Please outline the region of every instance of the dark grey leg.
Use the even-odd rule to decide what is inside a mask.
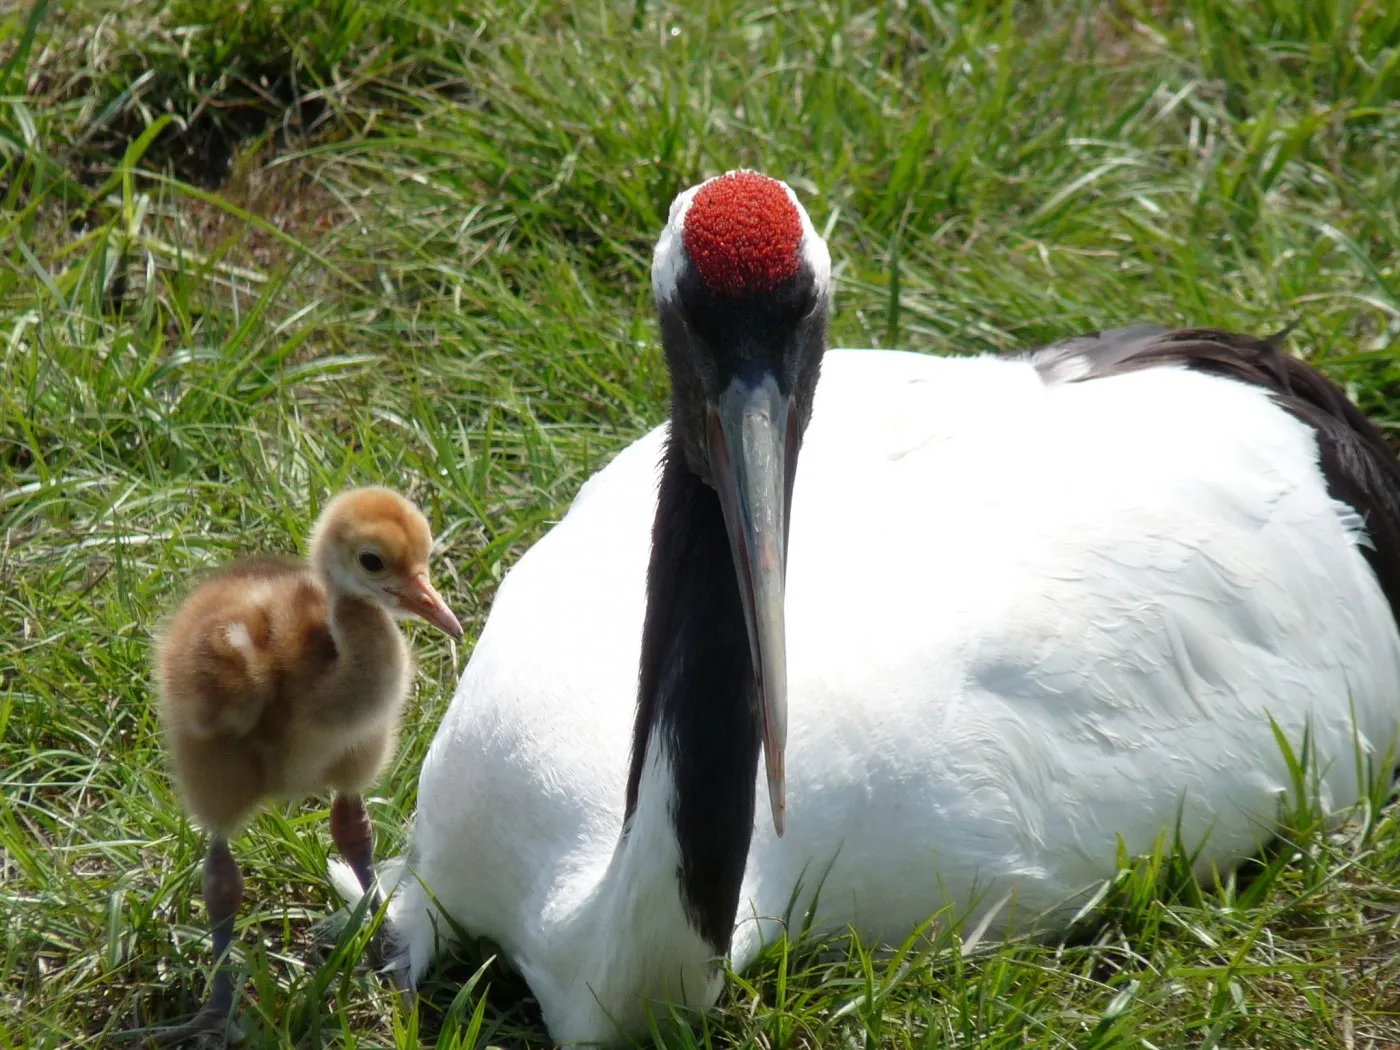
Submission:
[[[221,1036],[230,1044],[242,1042],[243,1032],[231,1018],[233,1003],[233,981],[227,958],[233,940],[235,919],[242,902],[244,885],[240,870],[224,836],[214,836],[203,865],[203,895],[208,913],[216,962],[211,990],[203,1007],[189,1022],[141,1033],[160,1046]]]
[[[221,1025],[230,1017],[233,1003],[233,982],[227,959],[233,939],[235,919],[243,900],[244,884],[239,867],[230,850],[226,839],[220,836],[213,839],[203,867],[203,892],[211,926],[216,965],[211,993],[202,1014],[207,1014]]]

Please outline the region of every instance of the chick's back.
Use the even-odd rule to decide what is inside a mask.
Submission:
[[[162,716],[171,747],[175,775],[192,813],[210,829],[231,832],[258,800],[278,787],[282,746],[290,722],[295,718],[297,699],[308,695],[336,661],[336,649],[329,630],[327,596],[322,585],[304,565],[284,558],[262,557],[243,560],[204,581],[176,610],[158,645],[156,661]]]

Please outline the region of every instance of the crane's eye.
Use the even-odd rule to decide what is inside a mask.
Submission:
[[[358,557],[359,564],[364,571],[371,574],[381,573],[385,567],[382,557],[377,553],[371,550],[367,550],[360,553]]]

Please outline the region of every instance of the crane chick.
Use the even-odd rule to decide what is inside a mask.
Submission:
[[[203,893],[212,930],[217,964],[209,997],[193,1021],[165,1031],[162,1042],[222,1029],[235,1039],[241,1035],[230,1021],[233,993],[226,960],[244,884],[228,842],[265,798],[296,799],[331,787],[336,793],[330,813],[333,840],[367,893],[373,887],[373,835],[360,792],[374,781],[394,748],[398,717],[410,685],[413,659],[394,619],[414,615],[459,640],[463,633],[457,619],[428,580],[431,531],[422,513],[404,498],[385,488],[360,488],[341,493],[326,506],[310,536],[308,564],[272,556],[241,560],[204,582],[179,606],[158,644],[156,664],[161,714],[172,755],[173,774],[189,812],[212,836],[203,867]]]

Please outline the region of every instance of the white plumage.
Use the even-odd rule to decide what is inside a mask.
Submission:
[[[1145,851],[1177,821],[1203,867],[1234,865],[1270,837],[1291,782],[1269,718],[1298,746],[1310,721],[1324,807],[1347,807],[1390,757],[1400,721],[1400,642],[1390,608],[1361,551],[1363,521],[1326,491],[1314,432],[1256,387],[1170,365],[1079,383],[1046,381],[1027,358],[944,359],[878,350],[828,353],[795,480],[787,570],[788,812],[783,839],[761,815],[750,848],[731,954],[736,969],[750,963],[798,888],[799,916],[824,872],[815,928],[855,927],[865,939],[899,939],[944,905],[1012,898],[990,924],[993,935],[1038,915],[1054,930],[1113,869],[1117,847]],[[720,983],[675,891],[666,769],[649,767],[629,837],[620,845],[662,427],[627,448],[584,486],[566,517],[510,570],[423,768],[409,865],[459,924],[498,943],[531,984],[553,1039],[576,1043],[644,1032],[648,996],[708,1006]],[[436,917],[420,884],[405,879],[390,908],[418,976],[451,928]]]

